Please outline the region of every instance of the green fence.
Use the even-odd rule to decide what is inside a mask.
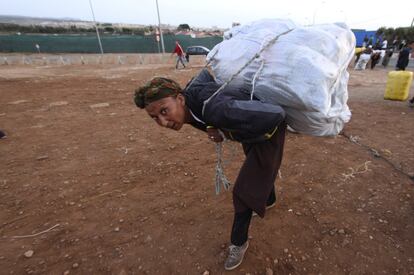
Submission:
[[[80,34],[74,35],[65,35],[49,34],[45,35],[37,34],[23,34],[19,35],[0,35],[0,52],[21,52],[32,53],[37,52],[36,44],[39,44],[41,53],[100,53],[99,45],[96,35],[84,35]],[[125,35],[101,35],[102,46],[105,53],[158,53],[161,48],[161,43],[157,43],[153,36]],[[184,49],[189,46],[197,45],[204,46],[210,49],[222,41],[222,37],[218,36],[197,38],[185,35],[164,35],[164,43],[166,52],[172,52],[175,46],[175,41],[178,40]]]

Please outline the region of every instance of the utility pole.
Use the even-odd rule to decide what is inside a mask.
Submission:
[[[163,35],[161,27],[160,12],[159,14],[158,0],[156,0],[157,14],[158,15],[159,29],[161,41],[162,52],[163,54],[165,53],[165,49],[164,44]]]
[[[413,27],[414,25],[414,16],[411,23],[411,27]]]
[[[101,53],[101,54],[105,53],[103,52],[103,48],[102,46],[100,37],[96,22],[94,13],[92,4],[91,0],[89,0],[89,2],[91,10],[94,23],[97,35],[99,45]]]

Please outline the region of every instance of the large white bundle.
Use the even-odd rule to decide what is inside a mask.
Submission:
[[[345,123],[350,120],[351,114],[346,103],[348,98],[347,87],[349,75],[346,69],[354,54],[355,44],[355,37],[349,28],[344,24],[339,23],[310,26],[300,26],[289,20],[272,19],[254,22],[248,25],[236,27],[225,33],[225,40],[214,47],[207,57],[211,62],[213,72],[219,82],[225,82],[231,77],[275,37],[287,31],[292,30],[282,35],[272,44],[263,51],[260,57],[256,59],[239,74],[235,78],[232,83],[243,85],[249,85],[254,91],[254,95],[263,101],[283,106],[287,113],[287,122],[295,130],[302,133],[319,136],[336,135],[341,131]]]

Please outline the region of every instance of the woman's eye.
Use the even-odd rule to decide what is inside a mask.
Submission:
[[[163,109],[159,112],[163,115],[166,115],[167,113],[167,109]]]

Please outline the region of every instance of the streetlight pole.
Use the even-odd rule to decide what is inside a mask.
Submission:
[[[165,49],[164,44],[163,35],[161,27],[160,12],[159,14],[158,0],[156,0],[157,13],[158,17],[159,28],[161,41],[162,51],[164,53],[165,53]]]
[[[101,54],[105,53],[103,52],[103,48],[102,46],[100,37],[96,22],[94,13],[92,4],[91,0],[89,0],[89,2],[91,10],[94,23],[97,35],[99,45],[101,53]]]

